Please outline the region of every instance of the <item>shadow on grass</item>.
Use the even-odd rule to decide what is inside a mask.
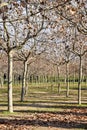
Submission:
[[[48,112],[50,111],[46,111],[49,109],[52,110],[50,109],[55,109],[59,111],[61,108],[61,110],[74,109],[84,109],[82,110],[87,109],[87,105],[86,107],[87,104],[83,104],[80,106],[76,103],[72,102],[74,103],[64,102],[57,102],[57,105],[55,102],[55,104],[51,102],[50,103],[46,102],[35,101],[34,103],[26,102],[22,102],[14,103],[14,105],[12,106],[17,107],[21,107],[19,111],[17,112],[20,112],[22,107],[33,108],[33,109],[36,108],[38,109],[38,107],[40,111],[40,108],[45,109],[47,110],[45,111]],[[0,104],[1,109],[3,106],[3,108],[8,105],[6,104],[2,103],[4,104]],[[28,112],[26,110],[23,112]]]
[[[33,102],[23,102],[19,103],[18,101],[18,103],[14,103],[14,106],[29,107],[33,107],[42,108],[58,108],[67,109],[80,108],[84,108],[82,109],[87,108],[87,103],[83,103],[83,104],[79,106],[77,103],[73,102],[53,102],[39,101],[34,101],[36,102],[31,103]],[[84,107],[84,105],[85,105],[85,106]]]
[[[21,112],[21,113],[53,113],[53,114],[61,114],[61,115],[64,115],[64,114],[70,115],[70,114],[76,115],[76,116],[87,116],[87,112],[85,112],[85,113],[83,112],[82,114],[81,112],[73,112],[73,111],[65,112],[65,109],[61,107],[61,111],[57,110],[56,111],[53,110],[52,112],[51,109],[50,110],[40,110],[40,109],[39,110],[15,110],[15,112],[19,112],[20,113]],[[69,110],[72,110],[72,108],[69,107],[69,108],[67,107],[67,109],[66,110],[69,109]],[[87,108],[85,108],[86,110]],[[74,108],[73,108],[74,109]],[[84,109],[84,108],[83,109]],[[64,111],[64,112],[63,112]]]
[[[50,127],[48,126],[52,127],[69,128],[78,128],[82,129],[87,130],[87,121],[82,119],[84,116],[87,117],[87,110],[86,112],[87,107],[76,106],[76,105],[71,106],[71,103],[69,106],[65,106],[60,103],[59,106],[52,105],[38,104],[34,103],[36,104],[30,104],[26,103],[28,104],[14,104],[14,108],[16,106],[21,106],[19,107],[25,106],[30,107],[30,106],[32,107],[43,108],[47,107],[45,108],[60,108],[64,111],[52,112],[52,111],[50,112],[46,110],[47,111],[33,110],[15,110],[14,113],[13,118],[16,112],[18,116],[19,114],[19,118],[18,120],[15,116],[15,118],[9,119],[9,116],[8,119],[2,118],[0,118],[0,124],[3,124],[8,126],[12,125],[10,126],[19,126],[23,125],[28,126],[32,125],[33,126],[39,126],[37,125],[44,127]],[[38,116],[40,114],[44,115],[47,114],[55,114],[53,115],[60,117],[58,118],[54,118],[54,120],[51,116],[51,119],[49,118],[46,119],[42,117]],[[22,120],[20,117],[21,112],[24,115],[32,114],[34,115],[32,119],[32,117],[27,118],[29,117],[24,116]],[[72,118],[72,120],[68,119],[70,118],[65,118],[70,116],[73,117],[71,115],[75,116],[76,119],[77,117],[77,120],[75,120]],[[6,104],[0,104],[1,105],[6,106]],[[76,111],[73,111],[73,109],[76,109]],[[4,110],[0,110],[0,112],[4,112],[2,111]],[[4,111],[5,113],[6,111],[6,110]],[[81,110],[83,111],[78,111]],[[80,120],[78,120],[79,119],[80,117]],[[8,116],[7,114],[6,116]]]
[[[49,111],[45,110],[47,111],[43,110],[44,111],[38,110],[16,110],[13,112],[22,113],[45,113],[43,114],[47,113],[56,114],[56,115],[60,114],[61,116],[66,115],[70,116],[69,115],[71,114],[77,116],[87,116],[87,112],[82,112],[84,113],[80,112],[78,112],[68,111],[70,112],[64,111],[58,111],[60,112],[56,111],[56,112]],[[76,110],[78,111],[78,109]]]
[[[7,104],[0,104],[0,107],[7,106]]]
[[[38,117],[34,119],[35,118],[24,118],[25,116],[23,118],[25,119],[18,118],[20,119],[10,119],[0,118],[0,124],[2,124],[10,126],[10,125],[15,126],[19,126],[23,125],[28,126],[32,125],[35,126],[39,126],[37,125],[44,127],[50,127],[48,126],[52,127],[69,128],[78,128],[82,129],[87,130],[87,123],[86,121],[82,119],[83,116],[87,117],[87,113],[86,108],[87,110],[86,103],[85,106],[78,106],[77,103],[73,102],[54,102],[50,101],[52,102],[44,101],[33,101],[17,102],[18,101],[14,102],[14,107],[17,108],[15,107],[20,107],[20,110],[15,110],[13,114],[18,113],[19,116],[22,112],[23,115],[28,114],[26,115],[30,114],[34,114],[37,113],[37,115],[40,114],[45,114],[49,113],[50,114],[54,114],[59,116],[59,118],[55,119],[51,119],[51,121],[48,117],[47,120],[46,120],[42,118],[38,118]],[[74,115],[78,120],[81,117],[81,120],[77,121],[79,120],[76,121],[72,119],[72,121],[67,119],[66,116],[66,114],[68,118],[70,115]],[[1,102],[0,105],[1,109],[7,106],[7,104]],[[26,107],[29,109],[27,110],[21,110],[21,107]],[[51,109],[55,109],[58,111],[56,112],[52,112]],[[38,110],[29,110],[30,107],[34,109],[36,108]],[[41,111],[40,108],[48,108],[45,110]],[[4,112],[2,111],[6,112],[6,110],[4,111],[5,110],[0,110],[0,113]],[[76,109],[76,111],[75,111],[72,109]],[[81,109],[83,111],[78,111]],[[62,119],[63,117],[63,120],[60,120]],[[39,107],[39,111],[38,109]],[[7,114],[6,116],[8,116]],[[61,116],[61,119],[60,118]]]

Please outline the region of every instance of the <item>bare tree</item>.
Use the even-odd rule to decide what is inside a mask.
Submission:
[[[85,35],[87,35],[87,27],[86,23],[87,19],[86,15],[87,13],[87,4],[86,0],[79,1],[71,0],[72,1],[66,0],[60,0],[56,1],[42,0],[41,1],[37,0],[37,2],[31,0],[19,1],[15,0],[15,1],[10,0],[6,0],[6,2],[2,3],[0,3],[0,43],[0,49],[2,49],[7,53],[8,57],[8,110],[11,112],[13,112],[13,108],[12,91],[12,80],[13,54],[14,54],[16,49],[20,49],[21,48],[26,44],[27,44],[29,39],[36,37],[42,30],[44,25],[45,28],[46,26],[46,30],[44,30],[44,39],[48,40],[49,39],[54,42],[54,35],[52,34],[56,34],[59,33],[57,32],[62,30],[63,33],[63,31],[65,26],[69,26],[70,24],[74,27],[78,29],[78,31]],[[64,32],[63,34],[61,33],[62,34],[61,37],[63,40],[64,36]],[[58,35],[55,36],[55,37],[56,38]],[[52,38],[50,37],[53,36]]]
[[[79,57],[79,73],[78,86],[78,103],[80,106],[81,102],[81,89],[82,75],[82,59],[85,54],[86,52],[87,54],[87,48],[84,49],[84,52],[82,48],[83,48],[82,46],[80,49],[80,52],[78,52],[74,50],[73,53],[77,56]]]
[[[12,82],[13,60],[13,54],[14,54],[16,49],[18,49],[22,48],[23,45],[27,44],[27,41],[32,38],[36,37],[41,30],[43,29],[43,25],[44,21],[43,20],[43,16],[41,12],[37,6],[38,17],[36,12],[34,15],[30,14],[36,11],[35,3],[33,5],[26,2],[22,2],[18,1],[17,2],[11,1],[10,4],[8,0],[8,3],[3,6],[1,6],[0,13],[1,14],[0,19],[0,28],[1,32],[0,41],[0,48],[6,52],[8,56],[8,110],[9,112],[13,112],[13,107],[12,90]],[[37,21],[40,20],[39,22]]]
[[[82,69],[83,63],[82,65],[83,56],[87,53],[87,49],[86,40],[87,40],[84,35],[81,35],[80,33],[80,36],[78,30],[75,34],[75,38],[73,42],[72,43],[72,48],[70,50],[74,55],[75,53],[75,57],[76,55],[79,59],[79,65],[78,78],[78,104],[81,104],[81,89],[82,75]],[[80,38],[81,36],[81,40]]]
[[[45,52],[46,47],[44,47],[46,46],[42,44],[44,43],[40,43],[36,41],[34,40],[36,39],[32,39],[32,41],[31,41],[27,44],[27,48],[26,46],[23,48],[18,52],[16,54],[14,58],[17,58],[14,60],[19,60],[23,62],[23,71],[22,84],[21,97],[21,101],[24,101],[24,96],[27,92],[27,86],[26,82],[28,81],[26,81],[28,73],[28,69],[31,63],[35,61],[43,52]]]

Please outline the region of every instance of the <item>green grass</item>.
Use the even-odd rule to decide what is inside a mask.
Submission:
[[[0,117],[4,118],[4,120],[6,116],[6,118],[15,117],[23,117],[23,118],[33,113],[33,114],[41,112],[44,113],[53,113],[57,112],[61,113],[61,116],[65,116],[62,114],[68,110],[78,109],[83,108],[84,111],[84,108],[87,108],[87,85],[86,87],[84,83],[82,83],[82,88],[86,88],[82,90],[82,104],[80,105],[79,106],[77,101],[78,99],[78,85],[76,82],[73,86],[73,83],[70,83],[70,90],[69,97],[66,97],[66,86],[62,81],[61,84],[61,91],[59,95],[58,92],[58,87],[57,83],[38,83],[40,84],[36,83],[28,84],[28,90],[27,94],[24,99],[24,102],[20,102],[21,88],[21,84],[18,85],[18,84],[13,85],[13,94],[14,112],[12,113],[10,113],[6,110],[8,109],[7,104],[8,106],[7,97],[7,88],[6,84],[3,88],[0,88]],[[82,129],[74,129],[77,130],[84,130]],[[79,114],[75,115],[78,116],[78,115]]]
[[[57,83],[33,83],[28,84],[28,90],[27,94],[24,99],[24,102],[20,102],[21,88],[21,83],[20,85],[16,84],[15,83],[15,87],[13,84],[13,93],[14,109],[16,109],[17,107],[17,110],[19,105],[21,111],[22,107],[24,110],[29,110],[29,109],[33,111],[58,111],[62,110],[61,111],[68,107],[69,109],[70,105],[72,107],[76,106],[74,107],[86,107],[87,103],[87,90],[82,90],[82,104],[83,105],[79,106],[77,101],[78,99],[78,92],[77,87],[78,89],[78,85],[76,82],[73,86],[73,83],[70,83],[70,90],[69,97],[66,98],[66,86],[62,81],[61,84],[61,91],[59,96],[58,91]],[[6,85],[2,88],[0,88],[0,105],[1,103],[0,108],[2,110],[7,109],[7,87]],[[82,88],[83,88],[87,89],[87,86],[85,86],[85,83],[82,83]],[[43,108],[43,106],[38,107],[40,103],[45,104],[46,104]],[[28,105],[28,109],[27,108]],[[24,105],[26,106],[23,106]]]
[[[9,115],[13,115],[14,113],[15,112],[11,113],[8,111],[2,111],[2,114],[8,116]]]

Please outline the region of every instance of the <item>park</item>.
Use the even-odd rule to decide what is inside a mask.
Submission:
[[[0,3],[0,129],[3,130],[69,130],[67,129],[76,130],[87,130],[87,1],[85,0],[21,0],[1,0]]]

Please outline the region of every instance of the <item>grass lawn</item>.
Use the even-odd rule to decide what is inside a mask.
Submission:
[[[25,97],[24,102],[20,102],[21,86],[21,84],[19,84],[13,85],[13,93],[14,109],[14,113],[10,114],[11,113],[7,112],[7,87],[5,86],[2,88],[0,88],[0,124],[1,124],[8,126],[13,128],[11,129],[15,129],[13,124],[15,124],[15,126],[21,129],[22,123],[21,125],[21,121],[23,124],[23,128],[29,129],[32,130],[40,130],[38,129],[45,130],[51,130],[74,129],[72,130],[81,129],[87,129],[87,86],[85,86],[84,82],[82,85],[82,105],[79,106],[78,103],[78,98],[77,93],[78,95],[78,89],[77,91],[78,86],[76,82],[76,84],[70,83],[70,92],[69,97],[66,98],[66,87],[64,83],[61,83],[61,91],[59,95],[58,92],[57,84],[49,83],[44,84],[42,83],[32,83],[34,84],[29,84],[28,87],[27,95]],[[3,119],[3,123],[2,124],[2,119]],[[14,123],[17,122],[18,122],[18,124]],[[29,128],[32,127],[32,129]],[[32,122],[31,120],[32,118]]]

